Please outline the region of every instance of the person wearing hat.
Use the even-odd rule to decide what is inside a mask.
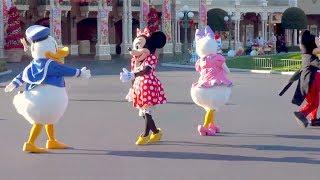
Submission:
[[[54,57],[58,59],[63,57],[58,56],[66,56],[66,53],[60,53],[64,50],[59,49],[54,38],[50,36],[50,29],[46,27],[37,25],[33,25],[26,30],[26,36],[27,40],[30,44],[30,49],[33,59],[29,65],[19,74],[13,79],[11,83],[6,86],[5,92],[11,92],[26,83],[25,91],[16,95],[13,100],[13,103],[18,113],[20,114],[33,125],[30,131],[29,138],[24,144],[22,151],[34,153],[46,153],[48,149],[64,149],[69,147],[55,138],[54,128],[54,124],[58,122],[66,110],[68,102],[68,98],[66,90],[64,77],[72,77],[90,78],[91,76],[90,70],[85,67],[81,69],[66,66],[54,60],[50,56]],[[41,131],[44,125],[48,138],[46,145],[47,149],[39,147],[34,143]]]

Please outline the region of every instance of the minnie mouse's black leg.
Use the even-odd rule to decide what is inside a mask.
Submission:
[[[154,134],[157,134],[159,131],[156,126],[154,121],[151,115],[147,113],[145,114],[146,124],[146,128],[147,126],[149,131],[151,130]],[[149,134],[149,132],[147,133]]]
[[[148,136],[150,131],[150,127],[149,124],[150,124],[147,118],[146,119],[146,114],[143,114],[143,117],[145,121],[145,131],[143,136],[146,137]]]

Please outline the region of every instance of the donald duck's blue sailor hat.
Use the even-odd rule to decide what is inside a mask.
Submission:
[[[27,28],[26,33],[27,40],[31,43],[32,41],[33,43],[37,42],[47,39],[50,34],[50,29],[47,27],[46,27],[39,25],[34,25]]]

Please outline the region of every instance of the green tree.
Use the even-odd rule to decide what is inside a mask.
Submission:
[[[284,29],[297,30],[306,29],[307,27],[307,17],[303,10],[299,8],[295,7],[291,7],[291,8],[286,9],[282,17],[282,26]],[[293,36],[293,31],[292,33],[292,38]],[[293,46],[294,46],[293,42],[292,45]],[[293,37],[292,39],[294,39]]]
[[[226,25],[225,24],[224,17],[228,15],[227,12],[221,9],[218,8],[212,9],[207,12],[207,19],[209,27],[215,31],[226,31],[227,29]]]

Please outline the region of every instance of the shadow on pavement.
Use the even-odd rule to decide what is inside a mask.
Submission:
[[[213,154],[204,153],[186,152],[175,152],[153,151],[115,151],[94,149],[78,148],[74,148],[67,152],[54,152],[49,154],[74,155],[86,155],[90,156],[103,155],[111,156],[128,157],[156,158],[171,159],[181,159],[204,160],[229,161],[245,161],[268,162],[288,163],[311,164],[320,164],[320,161],[311,158],[303,157],[284,157],[280,158],[268,157],[256,157],[237,155]],[[294,146],[272,145],[240,145],[218,144],[203,143],[199,142],[179,141],[164,141],[157,144],[151,145],[149,146],[160,145],[189,146],[217,147],[228,148],[244,148],[249,149],[271,151],[295,151],[308,152],[315,153],[320,151],[320,148],[314,147],[300,147]]]
[[[116,100],[100,99],[70,99],[70,101],[83,102],[109,102],[124,103],[128,103],[128,101],[124,100]],[[192,102],[176,102],[170,101],[166,103],[168,104],[183,105],[194,105],[194,103]]]
[[[239,137],[275,137],[282,138],[297,139],[301,139],[316,140],[320,140],[320,136],[312,135],[287,135],[271,134],[260,134],[244,133],[240,133],[226,132],[221,133],[225,136],[231,136],[235,135]],[[320,131],[320,128],[310,128],[313,129],[319,129]]]
[[[306,151],[315,152],[319,152],[320,150],[320,148],[314,147],[301,147],[293,146],[273,145],[241,145],[221,144],[214,144],[197,142],[179,141],[164,141],[158,144],[153,144],[156,145],[165,145],[184,146],[197,146],[221,148],[239,148],[252,149],[260,151],[262,150],[271,151],[302,151],[302,152]]]
[[[249,156],[233,155],[212,154],[204,153],[181,152],[174,152],[152,151],[111,151],[106,154],[108,155],[124,157],[139,157],[152,158],[175,159],[198,160],[206,160],[229,161],[241,161],[270,162],[288,163],[315,164],[319,164],[320,162],[320,161],[309,158],[303,157],[285,157],[281,158],[263,157],[253,157]]]

